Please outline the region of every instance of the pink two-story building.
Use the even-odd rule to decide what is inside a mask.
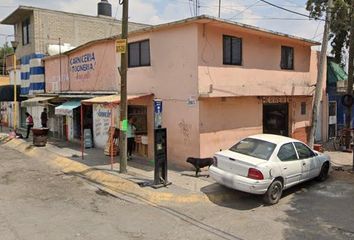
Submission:
[[[184,20],[150,27],[129,33],[129,45],[128,94],[138,96],[151,96],[136,100],[138,105],[145,106],[146,133],[148,138],[148,157],[153,159],[153,133],[154,123],[153,118],[154,110],[151,94],[162,101],[162,127],[166,127],[168,132],[168,157],[170,162],[180,166],[184,165],[186,157],[210,157],[215,151],[232,146],[236,141],[251,134],[264,133],[280,134],[306,140],[312,111],[312,103],[316,80],[318,56],[311,48],[319,43],[297,37],[261,29],[251,26],[205,16],[200,16]],[[61,75],[59,69],[59,55],[45,59],[46,77],[46,89],[48,93],[70,91],[77,94],[93,90],[98,91],[118,91],[120,79],[117,69],[120,64],[120,57],[115,52],[115,39],[104,39],[89,43],[67,53],[61,57]],[[322,139],[327,137],[326,127],[322,125],[318,132]],[[326,116],[326,98],[324,98],[322,115]],[[86,56],[85,62],[81,62],[74,57]]]

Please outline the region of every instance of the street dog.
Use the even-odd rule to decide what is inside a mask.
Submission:
[[[195,167],[196,173],[195,171],[195,176],[198,177],[198,173],[200,172],[200,169],[208,166],[209,167],[214,163],[214,159],[212,158],[198,158],[188,157],[186,161],[187,162],[191,164]]]

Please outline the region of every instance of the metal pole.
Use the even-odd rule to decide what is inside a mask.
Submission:
[[[317,77],[316,85],[316,89],[314,98],[313,109],[312,118],[309,136],[308,137],[308,143],[311,148],[313,148],[315,133],[316,128],[318,119],[317,120],[318,110],[322,96],[322,92],[324,68],[326,61],[327,50],[328,40],[329,30],[331,18],[331,10],[333,6],[333,0],[329,0],[328,3],[326,17],[326,22],[325,22],[323,38],[322,42],[320,59]]]
[[[17,73],[16,70],[17,66],[16,61],[17,61],[15,53],[15,51],[13,56],[14,62],[14,119],[13,123],[15,133],[16,132],[17,128],[17,75],[16,77]]]
[[[2,75],[5,75],[5,68],[6,56],[7,38],[9,36],[5,35],[5,44],[3,50],[3,66]]]
[[[82,160],[84,160],[84,150],[83,135],[83,106],[81,103],[80,110],[80,116],[81,120],[80,118],[81,126],[81,150]]]
[[[348,72],[348,79],[347,94],[349,94],[353,97],[353,92],[354,72],[354,0],[352,0],[351,3],[351,13],[350,17],[351,23],[350,30],[349,51]],[[350,129],[352,118],[352,106],[348,107],[347,108],[347,116],[346,127]],[[349,146],[350,139],[350,135],[352,132],[350,131],[347,138],[346,143],[348,143],[347,147],[348,146]],[[353,153],[352,170],[353,172],[354,170],[354,149],[352,149]]]
[[[127,122],[127,79],[128,51],[128,47],[126,52],[121,53],[121,66],[120,71],[121,75],[120,108],[120,121],[121,125],[120,134],[119,144],[120,158],[120,173],[127,173],[127,145],[126,130],[124,128]],[[128,6],[129,2],[128,0],[124,0],[123,3],[122,26],[121,38],[127,40],[128,36]]]
[[[60,70],[59,77],[59,91],[60,93],[62,89],[61,85],[62,87],[62,70],[61,55],[61,38],[59,38],[59,62],[60,60],[59,65]]]
[[[115,129],[113,121],[113,107],[111,104],[111,129],[110,127],[111,131],[111,134],[110,139],[111,137],[110,153],[111,169],[112,171],[113,169],[113,164],[114,148],[114,144],[115,146],[114,139]]]
[[[219,4],[218,13],[218,18],[220,18],[221,14],[220,15],[221,11],[221,0],[219,0]]]

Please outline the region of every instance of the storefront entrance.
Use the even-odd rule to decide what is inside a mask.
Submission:
[[[289,136],[288,123],[288,103],[266,103],[268,104],[263,104],[263,133],[281,135],[285,136]]]

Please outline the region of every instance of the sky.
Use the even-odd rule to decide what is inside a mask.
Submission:
[[[258,0],[221,0],[221,18],[252,25],[267,29],[298,36],[318,41],[322,41],[323,25],[322,21],[309,20],[308,18],[296,15],[270,6]],[[194,16],[194,12],[195,0],[129,0],[129,20],[149,24],[155,24],[164,23]],[[93,15],[97,15],[97,4],[100,0],[0,0],[0,21],[6,17],[20,5],[31,6],[84,14]],[[285,8],[305,14],[308,14],[305,8],[306,0],[267,0],[270,2]],[[219,0],[199,0],[199,15],[205,14],[217,17]],[[5,41],[5,35],[13,35],[13,27],[4,25],[0,25],[0,45],[3,45]],[[112,5],[113,16],[121,20],[122,7],[118,4],[119,0],[108,0]],[[7,38],[11,41],[11,36]]]

